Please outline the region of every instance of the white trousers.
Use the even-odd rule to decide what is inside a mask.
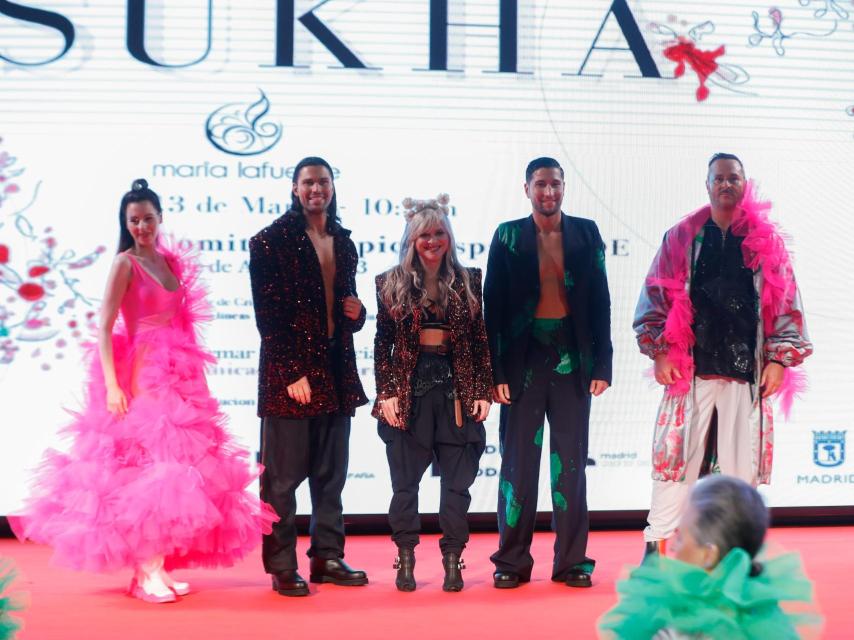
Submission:
[[[717,408],[717,460],[721,473],[737,477],[751,484],[755,484],[755,479],[749,420],[752,408],[751,385],[731,380],[694,378],[694,400],[690,431],[686,449],[685,477],[681,482],[665,481],[654,481],[647,528],[643,531],[646,542],[670,538],[678,526],[684,503],[691,489],[698,479],[705,451],[713,411]]]

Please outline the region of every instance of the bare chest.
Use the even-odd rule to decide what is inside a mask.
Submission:
[[[328,287],[334,280],[336,267],[333,240],[332,236],[328,236],[321,237],[313,233],[308,233],[308,236],[311,241],[319,262],[324,282]]]
[[[564,257],[562,237],[561,233],[550,232],[552,233],[537,233],[537,246],[539,269],[541,280],[551,280],[556,279],[562,282],[564,273]]]

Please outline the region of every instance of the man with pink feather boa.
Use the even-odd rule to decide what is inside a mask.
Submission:
[[[717,445],[716,463],[722,473],[735,476],[755,486],[770,482],[773,445],[773,422],[770,397],[778,393],[785,414],[803,378],[793,369],[812,353],[790,259],[779,231],[767,218],[771,203],[756,201],[753,182],[746,181],[742,162],[732,154],[717,153],[709,162],[706,184],[710,202],[668,230],[646,278],[635,313],[634,325],[640,350],[654,360],[655,380],[666,387],[657,415],[652,456],[653,493],[645,536],[647,554],[660,552],[679,524],[684,501],[700,474],[708,444]],[[716,442],[708,442],[710,433],[716,433]]]

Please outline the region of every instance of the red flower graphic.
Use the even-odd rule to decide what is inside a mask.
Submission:
[[[664,57],[677,63],[674,74],[678,78],[685,74],[686,62],[698,76],[699,86],[696,91],[696,97],[698,101],[705,101],[709,95],[709,90],[706,86],[707,78],[719,68],[716,59],[726,53],[723,45],[712,51],[705,51],[698,48],[694,42],[684,36],[680,36],[677,43],[666,48],[663,52]]]
[[[35,301],[40,299],[44,296],[45,292],[44,288],[38,284],[30,282],[22,284],[18,289],[18,294],[24,299],[28,301]]]

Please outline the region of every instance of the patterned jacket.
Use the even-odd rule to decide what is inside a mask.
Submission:
[[[343,315],[343,301],[346,296],[357,296],[355,278],[358,256],[349,231],[334,223],[330,225],[335,255],[334,304],[333,315],[341,348],[341,362],[332,363],[327,334],[327,316],[322,273],[316,252],[305,230],[305,222],[301,214],[289,211],[249,240],[250,272],[256,323],[261,339],[258,385],[258,415],[291,418],[305,418],[333,412],[354,415],[356,407],[368,403],[357,371],[352,333],[362,329],[366,316],[364,306],[358,319],[352,320]],[[311,403],[302,406],[288,396],[286,387],[306,375],[311,388]],[[336,388],[333,366],[337,368],[340,385]]]
[[[420,308],[398,321],[393,318],[380,298],[380,293],[387,277],[387,272],[376,277],[377,303],[376,333],[374,347],[374,363],[377,391],[377,399],[372,414],[376,418],[383,419],[378,400],[398,396],[402,430],[407,428],[412,407],[411,379],[419,354],[419,337],[423,313]],[[469,311],[460,279],[453,287],[463,302],[451,297],[446,312],[446,319],[451,328],[452,366],[455,390],[461,402],[464,413],[468,413],[476,400],[491,401],[493,384],[488,345],[481,307],[473,318]],[[476,299],[481,303],[481,270],[469,267],[470,286]]]
[[[681,481],[684,475],[694,410],[693,389],[693,361],[690,347],[694,343],[690,300],[691,278],[703,242],[703,226],[710,216],[710,206],[703,206],[668,231],[650,270],[639,298],[633,323],[640,351],[653,359],[660,354],[668,354],[668,359],[681,370],[682,380],[665,389],[656,420],[652,457],[652,478],[661,481]],[[732,232],[745,235],[746,265],[754,270],[754,285],[759,302],[754,389],[758,390],[764,365],[772,360],[786,366],[786,380],[792,376],[791,368],[798,366],[814,351],[805,327],[801,300],[783,241],[765,215],[766,203],[755,201],[751,183],[741,204],[744,214],[741,230],[732,225]],[[771,402],[754,390],[752,409],[745,426],[751,432],[751,457],[755,484],[768,483],[771,475],[773,455],[773,415]],[[777,299],[771,295],[775,289],[782,292]]]
[[[532,215],[525,218],[502,223],[496,231],[490,247],[484,292],[485,318],[496,384],[509,383],[511,399],[517,398],[523,387],[523,375],[530,331],[540,293],[540,280],[535,223]],[[594,221],[561,214],[561,221],[564,263],[564,282],[581,359],[581,372],[586,390],[592,378],[611,383],[613,350],[610,332],[610,298],[605,267],[604,244]]]

